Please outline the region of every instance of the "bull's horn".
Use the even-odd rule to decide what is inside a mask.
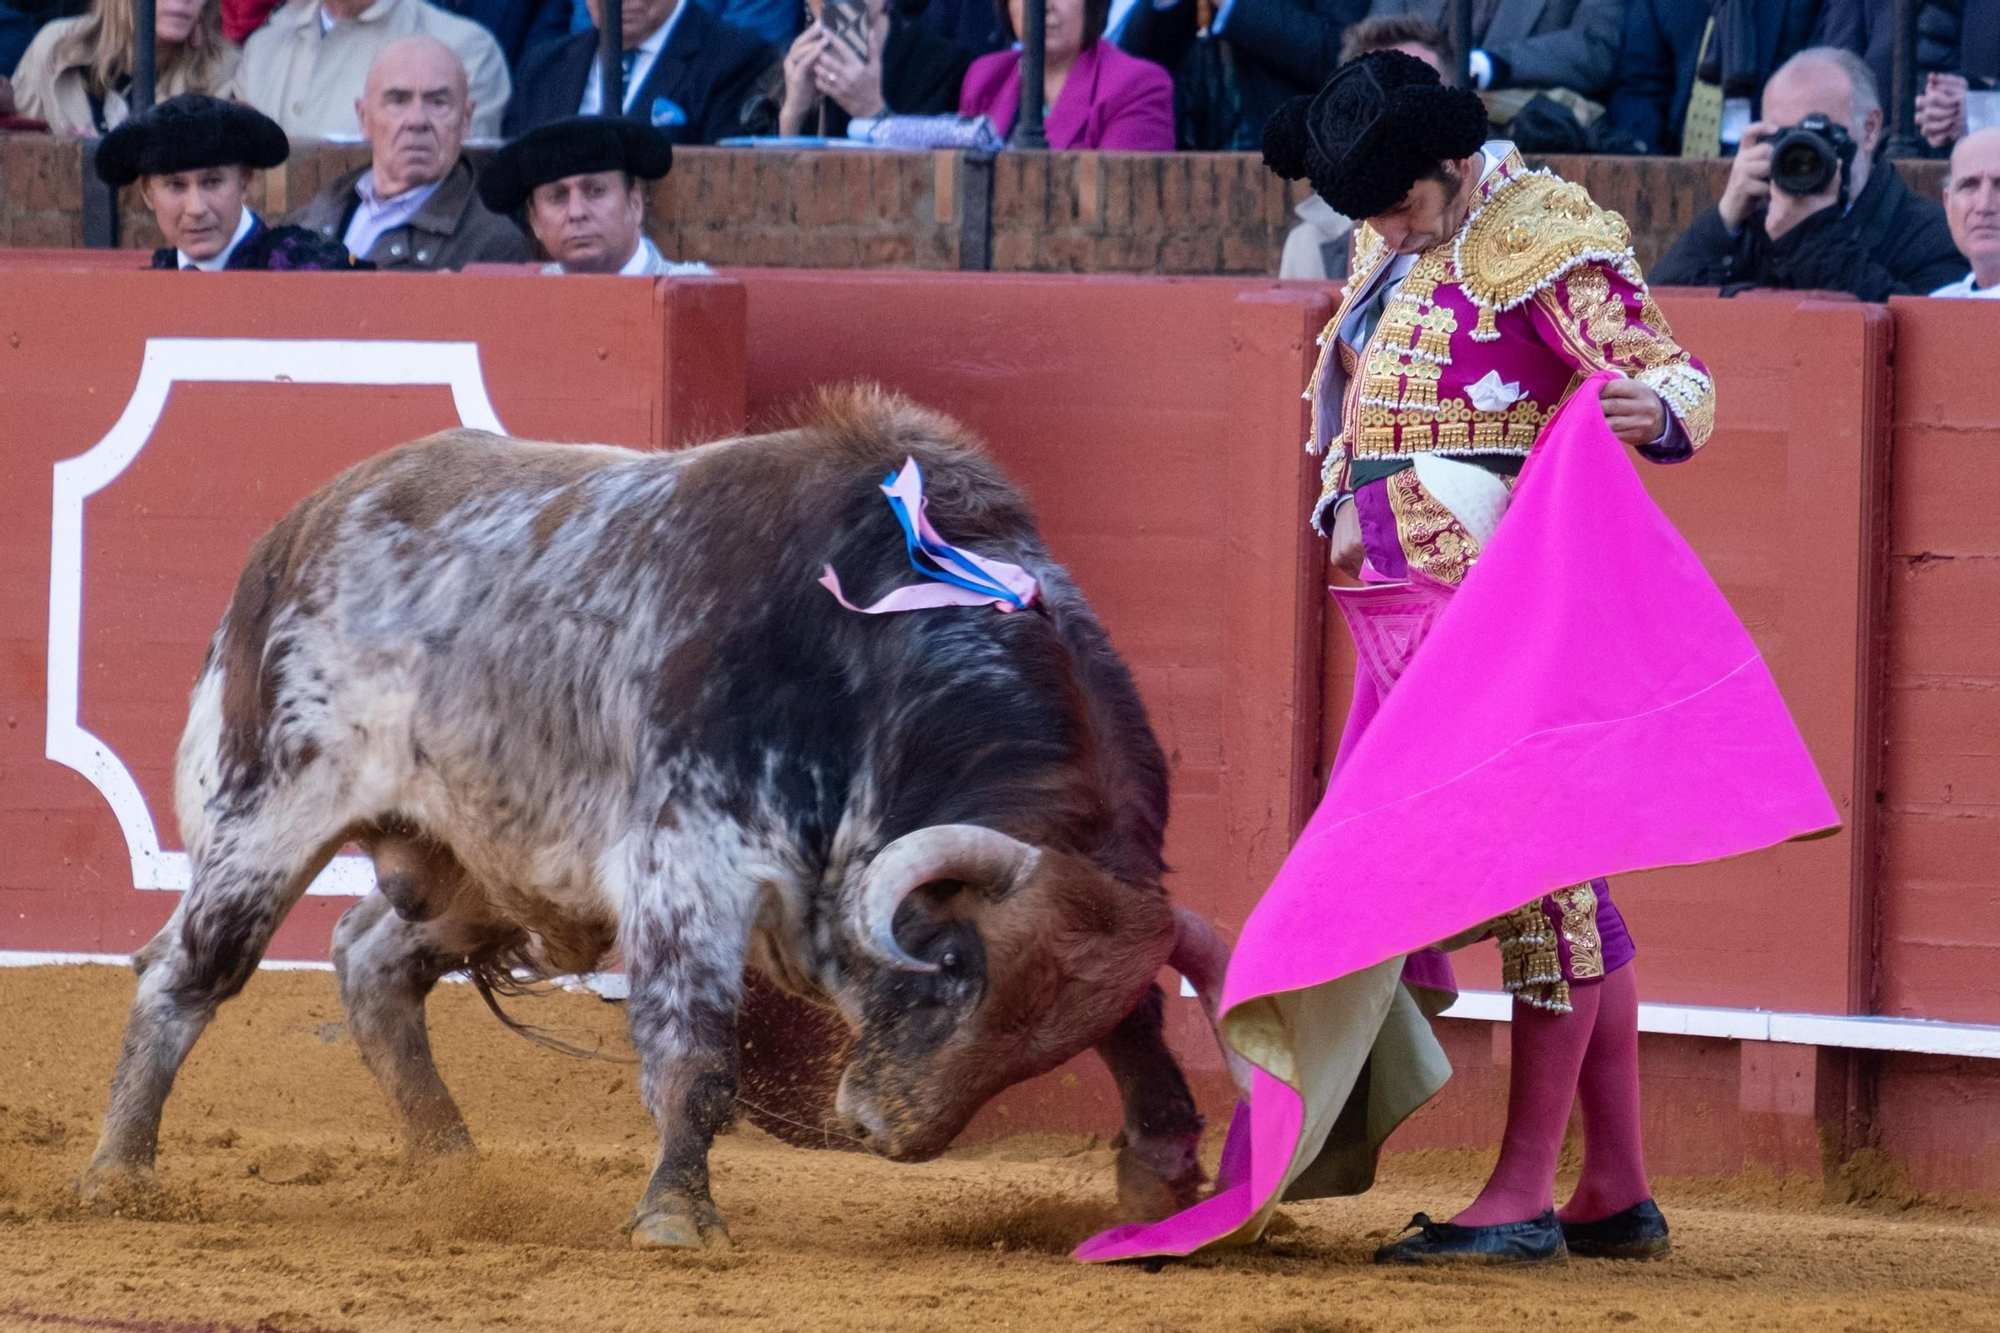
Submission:
[[[979,887],[1009,891],[1031,876],[1042,855],[1038,849],[996,831],[974,825],[943,825],[919,829],[896,840],[875,856],[864,875],[856,910],[856,937],[867,950],[885,962],[907,971],[936,972],[937,966],[907,953],[894,937],[894,920],[902,900],[924,885],[942,880],[960,880]]]
[[[1175,907],[1176,939],[1168,964],[1185,977],[1194,988],[1226,1066],[1242,1097],[1248,1099],[1251,1094],[1251,1067],[1224,1037],[1219,1002],[1231,952],[1207,920],[1183,907]]]

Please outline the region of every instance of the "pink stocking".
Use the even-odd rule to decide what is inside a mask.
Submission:
[[[1452,1221],[1465,1226],[1492,1225],[1530,1220],[1553,1207],[1554,1175],[1587,1049],[1592,1046],[1602,983],[1570,986],[1572,1011],[1561,1015],[1515,1001],[1512,1014],[1512,1053],[1507,1120],[1498,1163],[1478,1198]]]
[[[1563,1221],[1588,1222],[1610,1217],[1650,1197],[1642,1146],[1638,1064],[1637,990],[1634,966],[1628,962],[1591,989],[1600,992],[1597,1015],[1578,1085],[1585,1144],[1583,1171],[1571,1199],[1560,1212]]]

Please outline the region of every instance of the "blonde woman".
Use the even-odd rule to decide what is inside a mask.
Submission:
[[[13,79],[20,115],[45,120],[52,132],[96,136],[122,123],[130,114],[126,97],[133,73],[134,21],[132,0],[95,0],[90,14],[52,22],[42,27],[22,57]],[[219,0],[157,0],[155,14],[157,96],[162,100],[189,92],[234,97],[241,52],[221,35]]]

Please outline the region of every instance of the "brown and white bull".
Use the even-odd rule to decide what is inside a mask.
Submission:
[[[472,1140],[429,1052],[423,1003],[440,977],[581,974],[622,952],[643,1098],[659,1129],[658,1161],[631,1221],[634,1243],[691,1248],[728,1242],[706,1170],[711,1138],[733,1113],[739,1072],[735,1019],[750,963],[792,991],[832,1003],[855,1035],[836,1103],[850,1131],[899,1161],[937,1155],[994,1093],[1095,1046],[1125,1104],[1118,1191],[1129,1215],[1158,1216],[1196,1196],[1200,1118],[1163,1035],[1158,971],[1170,961],[1212,996],[1222,954],[1204,923],[1171,907],[1161,883],[1168,773],[1130,678],[1082,596],[1044,548],[1024,499],[950,422],[870,390],[831,397],[799,428],[671,454],[532,443],[469,431],[444,432],[360,463],[302,502],[255,546],[199,676],[178,758],[176,804],[194,880],[170,921],[135,957],[140,979],[86,1191],[150,1176],[164,1102],[180,1065],[221,1002],[241,990],[285,914],[339,846],[353,839],[375,855],[379,888],[340,920],[332,950],[351,1030],[364,1061],[402,1113],[412,1154],[468,1149]],[[863,602],[912,577],[880,482],[909,456],[923,465],[935,526],[968,549],[1023,566],[1041,581],[1040,604],[1021,614],[962,608],[870,617],[843,610],[814,579],[830,563]]]

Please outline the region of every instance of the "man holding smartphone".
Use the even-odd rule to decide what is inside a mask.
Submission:
[[[1881,301],[1893,294],[1925,294],[1962,276],[1966,265],[1953,246],[1942,207],[1911,192],[1891,164],[1877,160],[1885,117],[1872,75],[1861,59],[1841,49],[1822,47],[1801,51],[1778,69],[1764,86],[1762,120],[1746,129],[1720,202],[1695,222],[1653,269],[1655,285],[1843,290],[1865,301]]]

